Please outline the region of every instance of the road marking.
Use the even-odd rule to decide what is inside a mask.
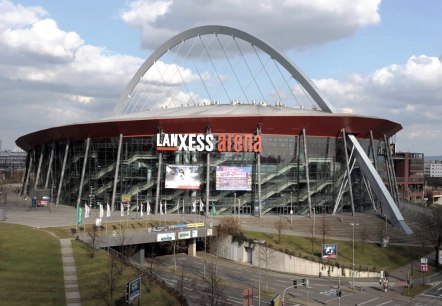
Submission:
[[[335,289],[331,289],[329,290],[320,292],[320,295],[332,296],[336,296],[337,294],[337,290]]]
[[[379,304],[375,305],[378,306],[379,306],[387,304],[391,302],[393,302],[393,300],[392,300]],[[360,305],[360,304],[359,303],[359,305]]]
[[[442,296],[430,295],[424,294],[420,294],[420,296],[423,296],[436,298],[440,298]]]
[[[359,305],[362,305],[373,301],[378,299],[380,298],[375,298],[370,300],[369,300],[362,303],[357,304]]]
[[[239,300],[234,298],[230,296],[225,299],[231,302],[235,302],[234,303],[242,305],[243,304],[243,300]]]

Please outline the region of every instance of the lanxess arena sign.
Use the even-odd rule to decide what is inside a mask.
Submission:
[[[261,135],[247,134],[221,134],[217,135],[211,134],[157,134],[157,151],[186,151],[209,152],[215,151],[222,152],[251,152],[258,153],[262,152],[262,140]]]

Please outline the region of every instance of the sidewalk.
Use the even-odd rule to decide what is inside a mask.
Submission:
[[[76,270],[75,261],[71,244],[71,239],[60,239],[62,259],[63,264],[64,278],[65,287],[66,305],[69,306],[81,306],[81,298],[78,284],[78,280]]]

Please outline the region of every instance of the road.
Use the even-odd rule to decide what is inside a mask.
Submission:
[[[290,274],[277,273],[245,264],[241,264],[198,253],[198,257],[190,257],[184,254],[176,254],[176,272],[174,272],[175,263],[173,255],[164,256],[153,258],[153,271],[170,286],[184,292],[191,305],[199,305],[212,287],[220,290],[218,295],[225,298],[223,305],[243,305],[243,290],[247,288],[253,288],[253,305],[270,305],[271,300],[278,294],[282,295],[283,291],[287,288],[285,296],[286,305],[331,305],[398,306],[413,305],[417,306],[442,305],[442,276],[433,277],[432,288],[415,298],[411,299],[400,294],[405,284],[401,282],[392,283],[389,291],[385,293],[377,281],[355,281],[353,290],[350,280],[341,280],[340,285],[342,292],[341,298],[337,296],[338,279],[320,278],[307,278],[309,282],[308,287],[298,285],[297,289],[293,288],[293,280],[297,279],[299,285],[305,276],[298,276]],[[216,270],[217,279],[222,280],[218,286],[210,286],[212,268]]]

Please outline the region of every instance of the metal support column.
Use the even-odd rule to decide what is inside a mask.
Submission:
[[[52,146],[51,152],[50,155],[48,167],[46,177],[44,188],[45,189],[47,189],[48,188],[49,178],[51,174],[52,164],[53,158],[55,147],[55,142]],[[51,200],[52,201],[53,201],[52,197]]]
[[[312,216],[312,211],[311,194],[310,187],[309,172],[308,153],[307,147],[306,132],[305,128],[303,128],[302,131],[303,138],[304,154],[304,163],[306,179],[307,187],[307,194],[309,209],[309,214],[311,218]]]
[[[351,175],[350,168],[350,160],[348,154],[347,142],[346,138],[346,134],[345,129],[342,129],[342,133],[344,144],[344,149],[346,162],[346,166],[348,179],[349,189],[352,212],[353,217],[355,214],[354,200],[353,196],[352,185]],[[352,150],[353,152],[353,147]]]
[[[28,154],[28,164],[25,173],[26,173],[26,177],[22,187],[21,193],[21,196],[23,196],[27,195],[27,188],[29,180],[29,178],[33,162],[32,151],[29,151]]]
[[[90,142],[90,138],[88,137],[86,140],[86,145],[83,163],[82,171],[80,181],[76,208],[77,206],[77,212],[80,205],[81,201],[83,185],[86,168],[87,163],[88,159],[88,154]]]
[[[354,135],[347,135],[349,141],[351,142],[355,149],[355,156],[357,160],[359,166],[364,175],[369,181],[375,194],[384,206],[390,218],[394,225],[398,225],[406,234],[412,234],[413,232],[411,229],[406,223],[402,215],[394,201],[391,195],[388,191],[383,182],[381,178],[361,146]]]
[[[208,216],[209,216],[210,198],[210,152],[207,152],[206,159],[206,208],[205,215]],[[207,134],[209,134],[211,133],[211,129],[209,127],[207,130]]]
[[[158,162],[157,181],[156,191],[155,208],[155,214],[158,214],[159,203],[160,193],[161,182],[162,158],[162,152],[159,152],[158,155]]]
[[[162,151],[158,152],[158,160],[157,179],[156,193],[155,206],[155,214],[158,214],[160,199],[160,191],[161,183],[162,163]],[[159,127],[160,138],[161,142],[163,139],[163,133],[161,129]]]
[[[373,161],[374,167],[377,171],[378,168],[377,165],[377,161],[376,154],[374,148],[374,139],[372,130],[370,130],[370,140],[372,153],[373,157]]]
[[[335,215],[336,212],[342,199],[343,194],[348,183],[347,172],[347,170],[346,169],[342,177],[342,183],[339,190],[338,194],[336,198],[334,209],[332,214]],[[352,164],[350,168],[350,172],[352,172],[355,166],[357,160],[353,159]]]
[[[65,151],[63,159],[62,169],[61,171],[59,183],[57,192],[56,201],[56,207],[59,203],[59,200],[64,177],[65,170],[66,168],[67,158],[69,150],[69,140],[66,144]]]
[[[385,134],[384,136],[384,161],[386,169],[388,182],[390,191],[390,192],[393,196],[393,190],[392,186],[393,184],[391,176],[391,172],[389,160],[389,153],[388,155],[389,148],[387,138]],[[394,196],[393,197],[394,199]]]
[[[390,189],[391,194],[395,201],[396,205],[400,206],[399,205],[399,194],[397,186],[396,177],[392,160],[390,145],[388,139],[386,135],[384,135],[385,146],[386,154],[386,164],[388,179],[389,179]]]
[[[34,185],[34,189],[37,189],[39,181],[41,170],[42,163],[44,154],[44,150],[45,146],[43,145],[41,149],[40,157],[39,158],[39,162],[37,170],[37,173],[35,179]]]
[[[24,172],[23,173],[20,187],[19,191],[19,195],[21,196],[23,191],[24,183],[26,178],[27,166],[29,162],[28,160],[29,158],[29,151],[27,154],[26,163],[26,167]]]
[[[119,136],[119,142],[117,154],[117,158],[116,162],[114,178],[112,195],[111,204],[111,210],[114,211],[115,207],[116,192],[118,179],[118,174],[120,166],[121,152],[122,148],[123,136],[121,133]]]
[[[262,216],[262,198],[261,179],[261,167],[260,152],[257,152],[256,154],[257,162],[256,168],[257,166],[257,173],[258,201],[259,218],[263,217]],[[261,134],[261,125],[259,125],[256,132],[257,134]]]
[[[376,211],[376,206],[370,184],[369,183],[365,177],[366,176],[362,175],[363,182],[364,184],[368,194],[371,202],[373,206],[373,210]]]

